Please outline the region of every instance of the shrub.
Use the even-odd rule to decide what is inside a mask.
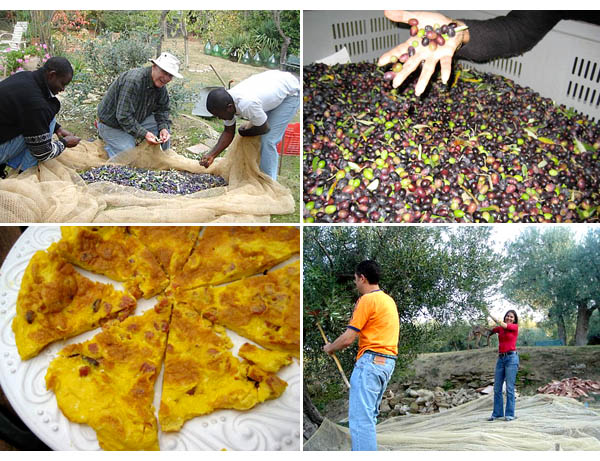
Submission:
[[[225,42],[225,46],[229,51],[230,56],[236,56],[238,63],[246,51],[250,51],[254,46],[254,39],[252,35],[247,31],[234,34],[230,35]]]
[[[161,10],[155,10],[142,11],[134,10],[125,10],[107,11],[96,11],[95,13],[99,26],[106,31],[122,33],[133,32],[142,32],[154,34],[158,33]]]
[[[144,33],[133,32],[120,34],[116,40],[112,40],[109,35],[85,42],[84,49],[85,59],[92,73],[100,78],[103,78],[110,83],[116,76],[125,71],[143,65],[153,56],[155,45],[155,40],[151,35]]]
[[[63,32],[70,31],[77,31],[90,26],[90,21],[87,20],[87,11],[71,11],[57,10],[52,17],[52,25]]]
[[[50,54],[48,52],[46,44],[39,45],[35,45],[31,45],[22,50],[17,50],[9,51],[4,54],[6,70],[7,74],[13,74],[20,71],[25,70],[23,66],[35,57],[39,58],[41,65],[50,58]]]

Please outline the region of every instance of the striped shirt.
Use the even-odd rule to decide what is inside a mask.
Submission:
[[[98,107],[98,118],[104,124],[113,128],[120,129],[135,137],[142,138],[146,135],[147,131],[140,123],[153,113],[158,126],[158,130],[169,129],[170,124],[169,115],[169,98],[166,86],[159,88],[155,87],[151,78],[152,66],[131,69],[121,74],[110,86]]]

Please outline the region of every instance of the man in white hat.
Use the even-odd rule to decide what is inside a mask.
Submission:
[[[168,148],[170,144],[169,96],[166,87],[173,77],[184,78],[179,73],[179,67],[180,61],[172,54],[164,52],[156,59],[151,59],[152,65],[133,69],[122,73],[110,86],[98,107],[98,129],[100,137],[104,140],[109,157],[113,157],[120,152],[135,147],[137,139],[145,139],[150,145],[163,144],[163,150]]]

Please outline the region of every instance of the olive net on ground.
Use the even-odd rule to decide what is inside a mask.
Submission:
[[[427,450],[445,451],[464,450],[600,450],[600,413],[590,409],[574,399],[549,395],[536,395],[517,399],[517,419],[509,422],[502,420],[487,422],[493,408],[493,396],[484,397],[441,413],[397,417],[386,420],[377,426],[378,450],[406,450],[410,451]],[[350,450],[350,436],[347,428],[337,425],[326,419],[318,430],[304,445],[304,450]]]
[[[261,172],[259,168],[260,148],[260,138],[237,136],[222,159],[217,159],[208,169],[200,166],[198,161],[184,157],[171,150],[164,152],[158,147],[143,143],[134,149],[120,154],[109,162],[101,142],[82,142],[75,148],[67,149],[58,158],[45,162],[18,175],[14,174],[0,182],[0,222],[259,222],[268,221],[271,214],[286,214],[294,212],[294,199],[289,190]],[[141,190],[104,181],[86,184],[77,171],[103,165],[108,163],[160,170],[171,169],[222,176],[228,182],[227,186],[204,190],[187,195],[175,195]]]

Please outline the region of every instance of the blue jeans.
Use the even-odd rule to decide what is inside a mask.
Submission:
[[[505,417],[510,418],[514,418],[515,414],[515,385],[519,364],[519,357],[516,353],[511,355],[499,356],[496,364],[494,384],[494,406],[492,416],[494,418],[500,418]],[[506,409],[503,408],[503,395],[502,390],[504,381],[506,381]]]
[[[276,146],[283,137],[287,126],[298,110],[300,98],[299,95],[286,97],[279,106],[267,112],[267,120],[270,127],[270,131],[261,137],[261,149],[260,170],[275,180],[277,180],[278,166],[279,157]]]
[[[383,394],[395,367],[395,359],[385,358],[383,364],[374,363],[375,357],[378,361],[382,358],[369,353],[364,353],[356,362],[350,381],[349,414],[349,426],[353,451],[376,451],[377,447],[375,427]]]
[[[15,169],[23,171],[38,164],[38,161],[31,153],[25,142],[23,134],[16,137],[0,145],[0,164],[4,163]],[[56,124],[56,118],[53,118],[49,126],[49,132],[53,134]]]
[[[105,148],[110,158],[111,158],[123,151],[131,149],[136,146],[136,138],[122,130],[108,126],[99,121],[98,122],[98,131],[100,136],[106,144]],[[157,123],[153,114],[152,114],[141,122],[141,126],[159,137],[159,132]],[[170,146],[170,140],[162,146],[163,150],[167,150]]]

